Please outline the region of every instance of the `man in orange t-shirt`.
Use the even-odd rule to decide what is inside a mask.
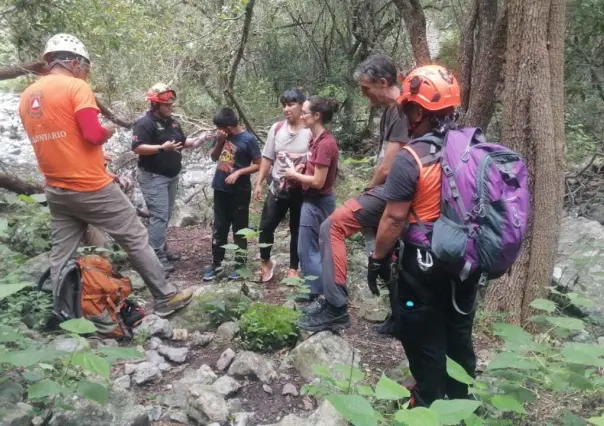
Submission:
[[[127,252],[134,267],[141,276],[155,298],[154,312],[161,316],[166,316],[187,305],[192,298],[192,291],[180,292],[174,285],[167,283],[161,263],[149,244],[146,230],[137,215],[136,210],[105,169],[105,161],[102,146],[115,132],[114,126],[102,126],[98,120],[98,107],[93,93],[87,81],[90,70],[90,60],[87,50],[76,37],[66,34],[59,34],[52,37],[47,43],[44,54],[50,72],[28,87],[21,96],[19,111],[26,132],[32,144],[41,170],[46,180],[45,191],[51,215],[52,227],[51,276],[54,292],[54,310],[58,315],[70,309],[57,293],[61,270],[75,252],[89,224],[111,235]]]

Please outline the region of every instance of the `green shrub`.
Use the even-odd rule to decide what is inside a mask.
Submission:
[[[12,194],[5,194],[2,204],[5,206],[4,210],[7,214],[0,223],[0,235],[10,248],[29,257],[33,257],[44,252],[49,250],[51,245],[50,240],[51,233],[50,226],[50,214],[48,208],[39,204],[45,202],[45,197],[41,195],[29,196],[21,195],[17,197]]]
[[[239,292],[227,292],[223,293],[217,293],[203,294],[195,298],[183,313],[182,317],[177,321],[177,325],[193,330],[204,331],[216,328],[225,322],[238,320],[244,312],[248,309],[252,302],[251,299]]]
[[[277,350],[295,344],[299,334],[296,323],[299,314],[288,308],[277,306],[258,303],[251,306],[249,310],[240,318],[240,334],[247,349],[264,352],[271,350]]]

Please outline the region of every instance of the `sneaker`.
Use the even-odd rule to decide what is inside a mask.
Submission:
[[[276,265],[276,261],[271,259],[272,260],[264,261],[264,259],[261,263],[261,281],[262,283],[266,283],[272,280],[274,273],[274,272]]]
[[[287,276],[287,278],[299,278],[299,274],[298,270],[290,268],[288,271]]]
[[[321,311],[327,302],[324,298],[317,298],[308,305],[300,308],[300,312],[301,312],[305,315],[314,315]]]
[[[208,269],[204,272],[203,279],[203,281],[213,281],[218,275],[220,271],[221,270],[217,267],[213,267]]]
[[[303,330],[313,332],[317,332],[327,330],[335,331],[343,328],[347,328],[350,324],[350,319],[346,305],[342,307],[338,308],[326,302],[324,303],[323,309],[314,315],[305,316],[299,319],[297,323],[298,327]]]
[[[234,271],[228,275],[228,280],[232,281],[241,279],[242,277],[238,272]]]
[[[189,288],[184,290],[180,291],[169,299],[163,302],[156,303],[154,307],[154,313],[160,317],[164,317],[168,316],[172,314],[178,310],[183,308],[189,304],[192,300],[194,290],[193,288]]]
[[[396,336],[396,324],[393,318],[389,317],[386,321],[379,325],[374,328],[375,332],[379,334],[384,335]]]

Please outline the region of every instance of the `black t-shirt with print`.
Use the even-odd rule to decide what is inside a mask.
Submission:
[[[150,111],[149,111],[136,122],[133,132],[132,141],[132,150],[139,146],[144,144],[151,145],[160,145],[168,141],[185,142],[186,137],[179,123],[172,118],[166,119],[162,119],[158,117]],[[144,170],[169,177],[175,177],[180,173],[182,166],[182,157],[180,152],[176,151],[162,152],[150,155],[139,155],[138,166]]]
[[[228,184],[224,181],[232,172],[250,166],[253,160],[261,159],[261,152],[256,138],[249,131],[245,131],[240,134],[228,137],[219,158],[215,174],[212,183],[212,188],[216,190],[235,193],[240,192],[251,192],[251,184],[250,175],[240,176],[234,184]]]

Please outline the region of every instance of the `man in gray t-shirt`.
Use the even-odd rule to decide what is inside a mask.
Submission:
[[[300,186],[290,180],[284,179],[284,171],[290,163],[295,166],[304,162],[311,137],[309,130],[304,128],[301,120],[302,108],[305,97],[299,89],[292,89],[284,92],[280,99],[283,109],[285,120],[275,123],[269,131],[266,144],[262,153],[262,161],[253,193],[255,201],[262,201],[262,185],[265,179],[269,180],[269,191],[264,204],[259,228],[261,232],[259,236],[261,260],[261,282],[268,282],[273,278],[276,262],[271,259],[271,250],[274,239],[274,232],[289,210],[290,240],[290,265],[287,277],[297,277],[299,260],[297,250],[298,232],[302,202],[302,191]]]

